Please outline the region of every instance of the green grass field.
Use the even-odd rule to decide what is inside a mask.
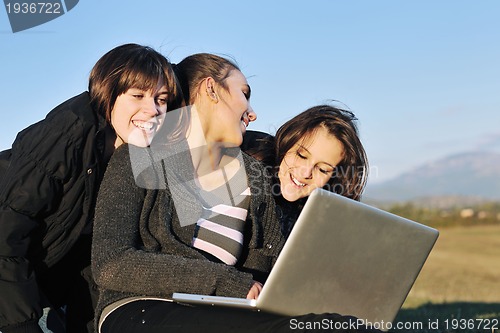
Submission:
[[[397,332],[500,332],[500,225],[460,227],[440,229],[440,236],[394,323],[406,326],[406,328],[392,331]]]

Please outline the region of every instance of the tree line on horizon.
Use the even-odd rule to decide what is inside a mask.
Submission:
[[[470,226],[483,225],[500,224],[500,202],[490,202],[467,206],[459,207],[452,207],[444,209],[436,208],[424,207],[411,202],[397,203],[393,204],[386,209],[389,212],[406,218],[432,227]]]

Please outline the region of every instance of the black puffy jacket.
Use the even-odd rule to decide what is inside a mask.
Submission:
[[[42,312],[36,276],[59,261],[70,249],[82,233],[90,233],[97,192],[105,167],[102,157],[106,120],[91,109],[89,93],[85,92],[63,103],[50,112],[44,120],[30,126],[19,133],[10,150],[4,151],[0,155],[0,332],[39,332],[38,320]]]

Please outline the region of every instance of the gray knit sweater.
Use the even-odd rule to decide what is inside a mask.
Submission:
[[[269,178],[263,165],[247,155],[243,154],[248,180],[252,195],[245,234],[244,253],[235,267],[211,261],[195,249],[190,246],[194,232],[194,224],[181,227],[169,187],[166,180],[159,178],[153,181],[158,183],[151,188],[159,187],[164,189],[145,189],[152,179],[143,180],[144,186],[138,186],[133,174],[130,157],[133,146],[123,145],[115,151],[109,164],[99,193],[95,216],[92,255],[92,268],[94,277],[100,289],[100,294],[96,314],[97,322],[104,307],[118,300],[132,296],[171,297],[173,292],[183,292],[238,297],[246,297],[254,279],[262,280],[270,270],[284,244],[284,240],[275,211],[275,204],[270,188]],[[183,171],[157,161],[154,167],[173,174]],[[190,203],[189,209],[196,210],[200,208],[188,191],[185,191],[185,202]]]

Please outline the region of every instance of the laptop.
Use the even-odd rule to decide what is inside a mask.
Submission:
[[[384,323],[393,322],[439,235],[437,230],[360,202],[352,200],[322,189],[316,189],[309,197],[257,300],[251,300],[227,297],[174,293],[173,300],[180,303],[232,306],[292,316],[310,313],[335,313],[354,316],[369,323]]]

